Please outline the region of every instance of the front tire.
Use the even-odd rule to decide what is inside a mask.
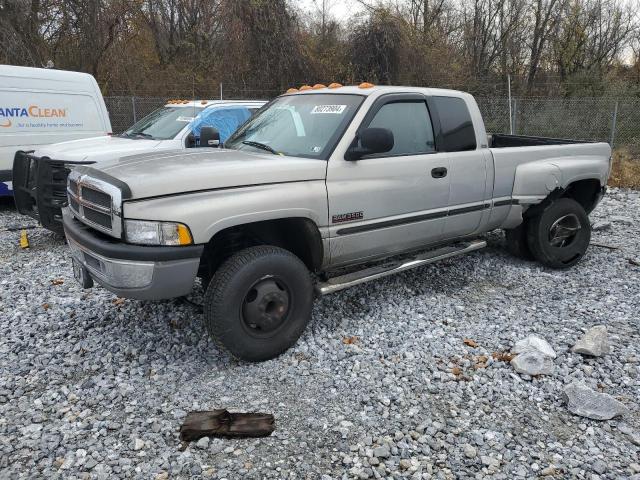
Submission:
[[[558,269],[568,268],[576,264],[585,254],[590,242],[591,234],[591,225],[583,206],[571,198],[561,198],[554,201],[543,211],[530,219],[527,228],[527,243],[534,258],[546,266]]]
[[[252,362],[264,361],[278,356],[294,344],[301,335],[310,319],[313,300],[313,284],[308,270],[300,259],[288,251],[275,246],[256,246],[239,251],[226,260],[215,273],[207,288],[204,299],[204,314],[207,328],[212,338],[237,358]]]

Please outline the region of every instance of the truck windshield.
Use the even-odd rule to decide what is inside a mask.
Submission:
[[[177,134],[197,116],[205,108],[199,107],[175,107],[164,107],[156,110],[136,123],[122,134],[121,136],[129,138],[141,138],[161,140],[166,140],[175,138]]]
[[[266,107],[257,113],[224,143],[225,148],[242,150],[267,151],[275,154],[322,159],[327,159],[363,100],[364,96],[347,94],[319,94],[290,95],[277,98]]]

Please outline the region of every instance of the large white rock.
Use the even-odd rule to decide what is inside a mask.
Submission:
[[[564,395],[569,411],[580,416],[596,420],[608,420],[618,416],[627,415],[630,413],[629,409],[623,404],[610,395],[594,391],[582,382],[575,381],[564,388]]]
[[[542,338],[535,335],[529,335],[529,336],[517,342],[514,347],[513,352],[517,354],[520,354],[527,351],[535,350],[550,358],[556,358],[556,353],[548,342]]]
[[[511,364],[518,373],[535,376],[536,375],[549,375],[553,373],[554,369],[553,359],[550,357],[537,350],[531,349],[518,354],[511,360]]]
[[[577,342],[572,349],[573,352],[592,356],[601,356],[608,353],[610,349],[610,346],[608,341],[607,330],[604,325],[597,325],[588,330]]]

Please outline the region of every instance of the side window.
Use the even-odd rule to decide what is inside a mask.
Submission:
[[[394,136],[394,148],[383,156],[406,155],[428,153],[435,152],[434,134],[428,110],[425,101],[400,101],[398,102],[388,103],[382,106],[368,125],[369,127],[386,128],[392,131]]]
[[[201,112],[191,124],[191,133],[197,138],[199,138],[201,128],[205,126],[210,126],[216,128],[220,134],[220,141],[223,142],[227,140],[233,132],[251,116],[251,112],[247,107],[241,106],[231,106],[233,107],[210,108]]]
[[[440,119],[444,150],[448,152],[474,150],[476,147],[476,138],[471,117],[465,102],[461,98],[447,97],[436,97],[432,97]]]

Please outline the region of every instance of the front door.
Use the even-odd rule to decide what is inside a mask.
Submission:
[[[386,153],[366,156],[356,161],[348,161],[342,158],[331,160],[328,165],[327,180],[331,245],[331,264],[337,265],[381,257],[437,242],[442,239],[449,197],[450,177],[447,173],[450,160],[448,154],[436,153],[433,128],[425,96],[413,94],[384,94],[374,103],[359,128],[376,127],[390,129],[394,136],[394,148]]]

